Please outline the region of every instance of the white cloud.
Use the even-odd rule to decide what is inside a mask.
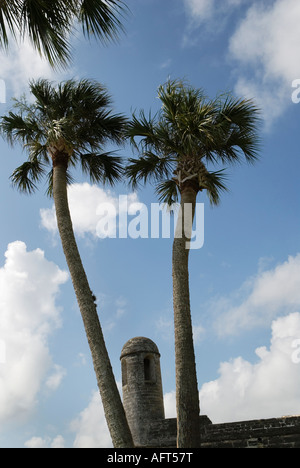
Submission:
[[[12,37],[9,42],[10,44],[8,51],[1,50],[0,53],[1,68],[0,73],[0,78],[5,81],[7,90],[11,90],[15,97],[17,97],[28,89],[28,84],[29,80],[38,78],[57,79],[58,73],[51,68],[46,59],[41,58],[37,51],[32,46],[29,39],[25,37],[24,41],[18,43]]]
[[[263,66],[266,77],[272,79],[277,78],[289,80],[293,78],[297,78],[300,70],[300,66],[297,57],[300,34],[298,25],[300,20],[300,3],[296,0],[277,0],[271,4],[254,3],[249,9],[245,18],[241,23],[231,39],[230,44],[230,50],[234,57],[242,63]]]
[[[176,392],[174,391],[172,391],[167,393],[164,395],[164,399],[165,417],[167,419],[172,418],[176,418]]]
[[[118,196],[95,185],[91,185],[88,183],[81,184],[73,184],[69,186],[68,191],[69,204],[74,230],[80,237],[89,234],[96,238],[114,234],[114,227],[121,222],[117,219],[117,215],[128,214],[134,214],[139,207],[138,196],[134,193],[128,194],[127,198],[128,206]],[[40,212],[42,226],[55,235],[57,231],[57,225],[54,205],[51,209],[41,209]]]
[[[183,39],[183,45],[188,47],[197,45],[203,47],[203,40],[209,38],[210,40],[216,36],[216,34],[224,30],[228,20],[238,7],[248,0],[183,0],[187,14],[188,22],[186,30]],[[199,42],[198,34],[200,34],[201,39]]]
[[[231,38],[229,48],[230,55],[238,64],[240,68],[236,88],[237,93],[256,98],[257,102],[262,108],[266,122],[270,125],[278,116],[282,114],[291,103],[292,81],[300,77],[300,63],[297,59],[300,36],[299,24],[300,20],[300,5],[298,0],[277,0],[270,3],[256,2],[249,8],[245,17]]]
[[[229,14],[233,12],[235,8],[239,6],[247,0],[222,0],[222,2],[215,0],[184,0],[188,13],[192,19],[196,23],[200,23],[208,21],[206,20],[211,20],[217,17],[219,18],[225,14]]]
[[[258,326],[268,326],[273,319],[282,314],[286,314],[300,310],[300,253],[295,256],[290,256],[288,260],[272,269],[261,271],[255,276],[246,281],[239,290],[234,292],[228,296],[219,298],[211,303],[211,310],[214,310],[217,316],[215,323],[215,328],[218,334],[223,336],[236,334],[242,330],[248,330]]]
[[[237,95],[253,99],[262,110],[267,130],[288,108],[292,102],[292,82],[300,77],[300,63],[298,59],[298,46],[300,39],[300,4],[298,0],[273,0],[265,2],[256,0],[252,2],[245,0],[225,0],[221,2],[214,0],[184,0],[189,18],[193,26],[200,26],[212,29],[214,35],[223,30],[223,26],[239,6],[244,8],[239,10],[241,15],[237,27],[229,39],[228,56],[234,66],[233,70],[236,82],[234,90]],[[184,42],[188,42],[187,37]]]
[[[264,346],[256,349],[257,362],[253,364],[240,357],[220,364],[218,379],[204,384],[200,391],[202,414],[206,414],[215,423],[241,420],[279,417],[294,414],[300,414],[300,379],[299,364],[293,358],[295,340],[300,339],[300,313],[296,312],[284,317],[280,317],[272,322],[272,336],[269,349]]]
[[[66,373],[65,369],[61,366],[56,364],[56,365],[52,366],[54,367],[53,372],[47,379],[45,383],[46,386],[49,390],[54,391],[59,387]]]
[[[71,424],[71,429],[75,434],[75,439],[73,444],[73,448],[108,448],[112,447],[112,443],[111,439],[105,418],[103,407],[99,392],[95,391],[93,394],[89,404]]]
[[[0,364],[0,414],[1,428],[5,427],[5,422],[14,420],[19,421],[30,414],[35,407],[38,394],[50,373],[61,374],[62,369],[54,366],[48,346],[49,336],[53,330],[61,325],[61,310],[57,307],[56,300],[61,285],[67,281],[68,275],[54,264],[46,259],[42,250],[38,249],[28,252],[26,246],[22,241],[10,243],[5,254],[5,264],[0,270],[0,339],[5,347],[5,358]],[[59,382],[52,377],[48,382],[52,389],[56,388]]]
[[[213,13],[214,9],[214,0],[185,0],[185,3],[187,7],[189,13],[192,17],[197,19],[200,20],[204,20],[211,17]]]
[[[113,445],[107,424],[99,391],[95,390],[92,394],[87,407],[80,412],[77,417],[72,420],[69,426],[71,432],[74,433],[74,437],[73,448],[111,448]],[[30,448],[65,448],[65,441],[63,435],[58,435],[53,438],[48,436],[44,437],[36,436],[25,442],[25,447]]]
[[[46,437],[48,438],[37,437],[33,437],[29,440],[25,442],[24,446],[27,448],[33,449],[50,448],[65,448],[65,443],[64,439],[60,434],[53,439]]]

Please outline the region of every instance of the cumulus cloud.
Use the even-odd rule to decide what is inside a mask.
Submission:
[[[245,282],[238,291],[234,291],[231,295],[219,298],[213,301],[211,308],[217,316],[215,323],[215,328],[219,336],[234,335],[243,330],[249,330],[259,326],[268,326],[274,318],[282,314],[286,314],[300,310],[300,253],[295,256],[290,256],[285,262],[278,264],[275,268],[260,272],[256,275]]]
[[[73,448],[112,448],[112,443],[111,438],[107,424],[99,391],[95,390],[92,394],[87,407],[81,411],[77,417],[70,423],[70,429],[74,434]],[[56,448],[54,443],[64,446],[64,438],[59,435],[53,439],[49,437],[34,437],[25,443],[25,446],[29,448]],[[164,394],[165,416],[167,418],[171,418],[176,417],[176,400],[175,391]]]
[[[53,373],[48,377],[45,383],[46,386],[49,390],[54,391],[59,387],[63,379],[66,374],[66,371],[62,366],[55,364],[53,369]]]
[[[219,369],[219,378],[203,385],[200,391],[202,414],[207,414],[214,423],[242,420],[278,417],[289,415],[300,414],[300,382],[299,361],[296,357],[295,343],[298,344],[298,352],[300,347],[300,313],[296,312],[283,317],[278,318],[272,322],[272,335],[269,347],[263,346],[255,350],[257,359],[254,364],[240,357],[221,363]]]
[[[77,418],[72,421],[71,425],[71,429],[75,434],[75,439],[73,444],[73,448],[109,448],[113,446],[107,425],[99,392],[95,391],[92,396],[89,405],[81,412]]]
[[[114,194],[99,187],[88,183],[81,184],[73,184],[69,186],[68,191],[69,204],[74,230],[78,235],[82,237],[89,234],[96,238],[103,238],[116,235],[117,225],[122,225],[122,215],[135,214],[141,206],[135,193],[128,194],[127,198],[119,197]],[[54,205],[51,209],[40,209],[41,225],[54,235],[57,231],[57,224]]]
[[[230,51],[236,59],[247,65],[262,65],[266,78],[274,79],[275,78],[290,80],[298,77],[300,69],[298,61],[296,60],[300,35],[298,26],[300,18],[300,6],[298,0],[277,0],[270,5],[262,3],[254,3],[249,9],[246,16],[241,22],[231,39],[230,44]]]
[[[25,442],[24,446],[27,448],[31,449],[38,448],[38,449],[45,448],[65,448],[65,443],[64,438],[60,435],[59,435],[52,439],[48,437],[44,438],[40,437],[33,437],[29,440]]]
[[[300,16],[300,3],[296,0],[277,0],[270,3],[255,2],[248,10],[246,15],[231,38],[229,48],[230,55],[238,64],[241,68],[240,73],[236,86],[236,92],[255,97],[263,110],[266,121],[270,124],[291,104],[292,82],[300,77],[300,65],[297,59],[300,36],[299,26]]]
[[[69,426],[70,431],[74,434],[74,440],[72,448],[109,448],[113,447],[111,438],[107,424],[99,391],[96,390],[92,392],[90,400],[86,408],[85,408],[79,413],[77,417],[72,420]],[[25,442],[25,447],[30,448],[64,448],[66,445],[64,437],[62,435],[58,435],[53,438],[48,436],[44,437],[36,436]]]
[[[48,344],[48,340],[51,333],[61,325],[61,311],[56,302],[61,285],[67,281],[68,277],[67,273],[59,269],[57,265],[47,260],[42,250],[27,251],[27,246],[22,242],[18,241],[9,244],[5,256],[5,264],[0,270],[0,340],[5,349],[5,357],[0,364],[0,415],[1,427],[5,427],[5,422],[14,420],[19,421],[28,416],[35,407],[38,394],[48,379],[48,389],[56,389],[60,382],[63,374],[62,368],[53,364]]]
[[[164,399],[165,417],[167,419],[172,418],[176,418],[176,392],[174,391],[170,391],[164,395]]]
[[[62,73],[58,73],[51,68],[46,59],[40,57],[38,53],[33,47],[29,40],[26,36],[22,42],[16,42],[12,37],[9,41],[10,45],[8,51],[0,50],[1,72],[0,78],[6,83],[6,90],[12,92],[15,97],[19,97],[19,95],[27,91],[29,79],[37,79],[41,77],[49,79],[57,79],[58,75],[62,77]]]
[[[111,448],[113,445],[106,421],[103,407],[99,391],[95,390],[92,394],[88,405],[79,413],[77,417],[72,420],[69,426],[70,430],[74,435],[74,440],[72,448]],[[61,434],[54,437],[44,436],[46,437],[34,436],[23,445],[27,448],[66,448],[66,443],[64,438]]]
[[[300,5],[298,0],[273,0],[266,2],[257,0],[250,2],[243,0],[225,0],[221,2],[214,0],[184,0],[188,15],[193,25],[201,25],[213,29],[214,35],[223,30],[223,26],[234,12],[239,8],[240,20],[229,38],[228,51],[228,57],[233,65],[235,84],[234,90],[237,95],[253,99],[262,111],[266,129],[270,129],[272,125],[288,108],[292,104],[293,82],[300,79],[300,65],[298,58],[298,46],[300,39],[299,23],[300,19]]]

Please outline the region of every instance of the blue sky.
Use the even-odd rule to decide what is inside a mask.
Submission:
[[[300,7],[298,0],[141,0],[127,0],[131,12],[124,21],[126,32],[117,43],[104,47],[97,42],[84,40],[79,33],[73,40],[74,60],[66,72],[53,72],[26,43],[0,55],[0,78],[6,87],[6,103],[0,102],[1,115],[11,107],[11,99],[27,91],[28,79],[42,77],[58,81],[68,78],[93,78],[106,85],[113,98],[115,110],[130,116],[133,110],[158,110],[157,87],[169,78],[185,78],[195,87],[203,88],[210,98],[223,91],[232,91],[236,96],[253,98],[263,111],[261,158],[254,166],[241,165],[229,169],[229,193],[225,194],[219,207],[211,208],[204,194],[197,200],[204,205],[204,245],[190,255],[190,288],[201,411],[216,422],[300,414],[300,374],[299,370],[300,310],[299,124],[300,106],[294,80],[300,79],[299,50]],[[52,199],[46,198],[43,183],[35,195],[30,197],[19,194],[10,186],[9,175],[26,156],[18,147],[11,149],[1,139],[0,210],[2,218],[0,238],[0,364],[0,447],[107,447],[111,446],[96,386],[96,382],[79,312],[56,230]],[[121,381],[119,356],[124,342],[135,336],[147,336],[156,342],[160,350],[167,417],[174,417],[175,377],[172,308],[171,260],[172,239],[99,239],[96,228],[99,218],[99,207],[105,202],[117,205],[119,195],[128,195],[130,201],[148,206],[157,201],[152,187],[148,186],[135,193],[124,183],[111,189],[93,186],[76,172],[76,183],[70,189],[70,204],[79,246],[92,289],[97,297],[100,319],[117,381]],[[118,150],[123,157],[132,156],[131,148],[126,147]]]

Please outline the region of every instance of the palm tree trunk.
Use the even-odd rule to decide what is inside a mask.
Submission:
[[[200,425],[199,416],[200,410],[197,380],[190,305],[188,260],[189,258],[189,248],[187,244],[191,237],[192,227],[192,221],[194,216],[197,192],[193,189],[188,187],[181,191],[181,214],[178,218],[176,233],[173,244],[172,270],[173,282],[173,296],[175,340],[176,384],[177,426],[177,448],[195,448],[200,447]],[[191,216],[187,216],[187,203],[192,209]]]
[[[94,368],[107,422],[112,439],[114,447],[118,448],[133,447],[133,443],[132,438],[125,414],[120,395],[116,384],[105,343],[94,300],[81,260],[74,234],[69,210],[67,194],[66,169],[66,165],[62,163],[53,164],[53,193],[59,232],[63,248],[82,317],[89,346],[91,351]]]

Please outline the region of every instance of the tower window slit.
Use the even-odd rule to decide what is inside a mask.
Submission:
[[[146,357],[144,360],[144,377],[145,381],[155,382],[155,374],[154,361],[152,358]]]
[[[122,360],[121,367],[122,365],[122,386],[128,385],[127,384],[127,365],[125,360]]]

